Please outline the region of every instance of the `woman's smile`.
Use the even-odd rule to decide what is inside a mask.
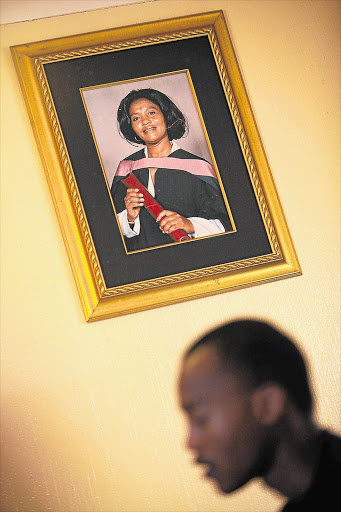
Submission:
[[[131,125],[136,135],[148,145],[149,144],[154,145],[163,140],[169,141],[168,137],[166,123],[163,115],[159,107],[151,101],[145,98],[141,98],[134,101],[131,105],[129,110],[129,114],[131,122]]]
[[[147,128],[145,130],[144,128],[144,133],[150,133],[148,132],[153,131],[156,129],[154,128],[156,127],[152,126]]]

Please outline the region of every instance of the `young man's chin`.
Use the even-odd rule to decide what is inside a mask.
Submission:
[[[212,478],[212,480],[215,484],[217,488],[218,491],[222,494],[231,494],[235,492],[245,485],[246,485],[247,482],[241,483],[243,484],[237,483],[227,482],[221,481],[216,477],[217,478]]]

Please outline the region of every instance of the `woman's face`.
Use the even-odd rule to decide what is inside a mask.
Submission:
[[[161,111],[160,107],[147,98],[140,98],[131,103],[129,114],[132,127],[137,136],[144,141],[146,145],[155,145],[164,140],[169,141],[165,119]]]

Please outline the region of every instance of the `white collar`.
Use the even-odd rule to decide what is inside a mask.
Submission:
[[[172,141],[171,144],[172,148],[171,149],[170,155],[171,154],[175,151],[179,149],[180,149],[176,142],[174,141]],[[144,148],[145,157],[148,158],[148,156],[147,147]]]

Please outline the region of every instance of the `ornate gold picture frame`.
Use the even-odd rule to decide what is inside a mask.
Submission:
[[[11,50],[74,274],[86,320],[91,321],[126,314],[301,274],[299,264],[270,171],[222,11],[214,12],[15,46]],[[110,190],[116,159],[123,159],[129,154],[118,149],[116,119],[110,114],[100,136],[101,115],[96,129],[96,107],[92,114],[86,94],[102,90],[111,94],[107,105],[113,104],[121,85],[133,89],[149,83],[172,85],[177,104],[185,101],[184,90],[177,82],[180,78],[188,81],[194,114],[189,117],[189,136],[178,144],[192,144],[196,127],[203,138],[198,147],[207,149],[201,158],[209,161],[215,172],[230,220],[230,228],[211,235],[194,237],[189,240],[152,246],[141,250],[129,250],[118,219],[118,212]],[[103,140],[109,134],[109,143]]]

